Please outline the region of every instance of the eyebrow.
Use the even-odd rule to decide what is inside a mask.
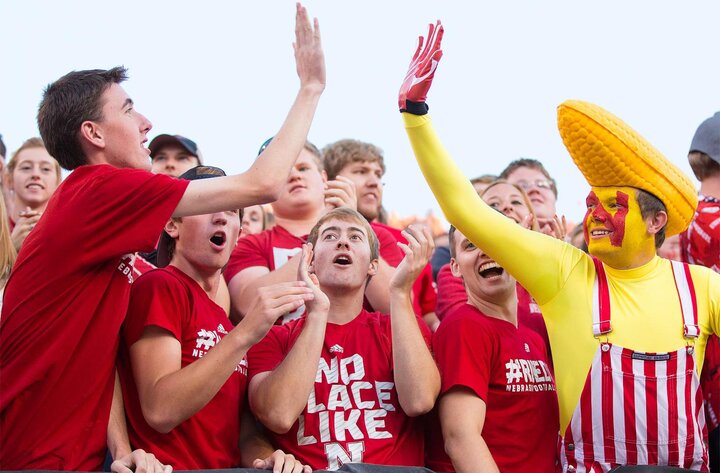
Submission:
[[[336,226],[330,226],[325,229],[321,232],[321,236],[330,231],[340,232],[341,231],[340,227]],[[349,229],[347,230],[358,232],[364,235],[365,235],[365,233],[361,228],[352,226],[347,228]]]
[[[129,98],[127,98],[123,104],[122,108],[125,109],[125,108],[133,106],[134,104],[133,100]]]

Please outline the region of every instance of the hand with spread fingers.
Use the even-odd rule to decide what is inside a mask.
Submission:
[[[403,291],[409,291],[415,281],[427,264],[434,250],[434,241],[431,233],[427,226],[421,225],[410,225],[407,229],[403,230],[402,234],[408,242],[407,244],[397,243],[406,256],[403,259],[396,268],[390,283],[391,289]]]
[[[435,25],[431,24],[426,38],[419,36],[418,45],[409,67],[408,71],[399,91],[399,108],[401,112],[406,112],[416,115],[424,115],[429,110],[425,102],[439,61],[442,56],[441,43],[444,32],[445,31],[439,19]]]

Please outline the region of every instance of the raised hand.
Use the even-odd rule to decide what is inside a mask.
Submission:
[[[305,243],[302,248],[301,260],[298,269],[298,280],[305,283],[308,288],[310,288],[313,294],[313,299],[307,302],[306,305],[308,316],[312,314],[321,314],[326,317],[329,311],[330,303],[328,297],[321,289],[316,275],[309,270],[313,256],[313,248],[311,243]]]
[[[409,291],[415,281],[427,264],[434,250],[434,241],[429,229],[423,225],[411,225],[402,233],[409,244],[398,243],[398,245],[405,254],[404,258],[396,268],[390,282],[391,289]]]
[[[435,25],[430,24],[427,38],[419,37],[418,45],[409,67],[408,71],[399,91],[399,111],[420,115],[427,113],[426,97],[432,82],[439,61],[442,56],[441,43],[444,31],[439,19]]]
[[[295,29],[296,39],[293,45],[295,55],[297,71],[301,84],[301,88],[306,87],[315,88],[320,91],[324,90],[326,82],[326,77],[324,55],[322,47],[318,18],[313,18],[313,24],[311,25],[306,8],[298,2],[296,5],[296,24]]]

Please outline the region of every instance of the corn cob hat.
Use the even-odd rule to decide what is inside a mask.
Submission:
[[[634,187],[647,191],[661,200],[667,208],[668,218],[666,229],[666,236],[678,234],[687,228],[693,216],[697,203],[697,195],[691,180],[683,172],[633,129],[617,117],[597,105],[577,100],[569,100],[558,106],[558,126],[562,139],[572,158],[591,186],[596,187]]]

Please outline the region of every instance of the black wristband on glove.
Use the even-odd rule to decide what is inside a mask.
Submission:
[[[424,102],[414,102],[407,99],[405,103],[407,108],[401,109],[400,108],[400,112],[406,112],[415,115],[423,115],[427,114],[429,110],[429,106]]]

